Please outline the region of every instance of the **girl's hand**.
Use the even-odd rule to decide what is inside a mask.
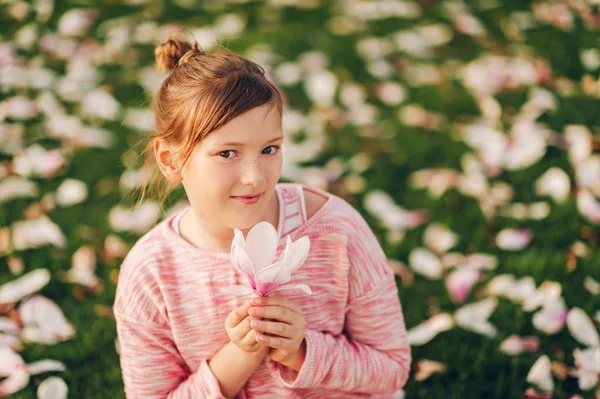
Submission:
[[[275,296],[255,298],[252,306],[248,311],[250,315],[264,320],[253,320],[251,324],[252,330],[259,332],[256,341],[271,348],[269,354],[271,359],[286,365],[294,369],[299,370],[304,360],[306,350],[304,341],[306,322],[300,306],[281,297]]]
[[[248,311],[252,304],[252,300],[249,300],[241,306],[233,310],[227,317],[225,323],[225,327],[228,335],[232,343],[246,352],[252,354],[267,356],[269,348],[257,342],[258,333],[250,327],[251,321],[259,319],[248,315]]]

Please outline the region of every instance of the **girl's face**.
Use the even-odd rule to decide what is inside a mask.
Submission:
[[[280,177],[282,166],[282,156],[281,149],[283,137],[281,116],[275,107],[263,105],[238,116],[220,128],[212,132],[197,145],[181,171],[182,182],[193,210],[198,220],[207,227],[216,230],[224,228],[245,230],[260,222],[266,213],[274,192],[274,188]]]

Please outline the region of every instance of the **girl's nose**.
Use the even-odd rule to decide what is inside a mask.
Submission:
[[[246,162],[242,165],[241,176],[241,182],[243,185],[258,186],[262,185],[265,179],[262,163],[258,159]]]

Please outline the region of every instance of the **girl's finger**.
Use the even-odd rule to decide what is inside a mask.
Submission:
[[[294,324],[300,315],[285,307],[275,306],[262,306],[258,307],[251,307],[248,311],[249,314],[254,317],[259,318],[271,319],[290,324]]]
[[[273,296],[269,297],[260,297],[256,298],[252,301],[253,305],[264,306],[277,306],[286,308],[293,312],[300,314],[303,314],[301,307],[298,304],[280,296]]]
[[[261,334],[259,334],[256,339],[257,342],[263,345],[276,349],[280,349],[285,351],[294,352],[294,341],[291,339],[279,337],[268,336]]]
[[[227,328],[234,328],[242,321],[246,318],[248,314],[248,309],[252,306],[252,301],[247,301],[246,303],[232,311],[226,318],[225,324]]]
[[[252,320],[251,325],[252,329],[262,333],[267,333],[275,335],[280,337],[287,338],[293,338],[293,328],[290,324],[278,322],[261,320]]]
[[[241,340],[241,342],[245,345],[251,346],[252,345],[257,343],[258,342],[256,339],[259,334],[259,332],[255,330],[251,329],[250,329],[246,335]]]

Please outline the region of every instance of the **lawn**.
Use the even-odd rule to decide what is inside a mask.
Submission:
[[[152,127],[151,100],[164,76],[154,70],[154,48],[176,27],[186,27],[209,52],[217,44],[260,63],[286,95],[284,181],[298,181],[330,191],[354,205],[369,222],[395,269],[406,323],[413,346],[413,369],[405,391],[405,398],[523,398],[526,392],[548,398],[600,398],[600,343],[597,338],[600,319],[600,5],[592,0],[534,2],[490,0],[456,1],[417,0],[339,1],[300,0],[294,1],[0,0],[0,287],[36,269],[48,269],[50,282],[16,299],[3,301],[10,294],[0,288],[0,349],[12,345],[27,364],[46,358],[61,361],[66,369],[32,375],[29,383],[10,398],[34,398],[41,382],[53,375],[66,381],[70,398],[124,398],[112,307],[120,263],[128,248],[159,219],[181,203],[182,191],[175,191],[162,214],[151,198],[141,214],[131,213],[144,162],[139,153]],[[11,334],[8,320],[19,321],[22,304],[36,292],[56,303],[76,333],[61,341],[41,343],[24,337],[21,322]],[[575,360],[582,351],[591,361]],[[427,374],[432,363],[441,371]],[[431,318],[445,323],[424,325]]]

